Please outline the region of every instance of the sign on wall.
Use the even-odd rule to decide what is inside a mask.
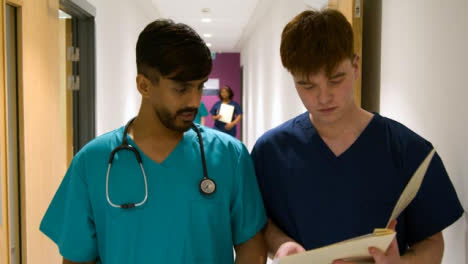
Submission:
[[[219,87],[219,79],[209,79],[205,82],[203,90],[203,95],[218,95]]]

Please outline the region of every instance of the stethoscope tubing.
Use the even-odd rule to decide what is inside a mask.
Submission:
[[[136,118],[132,118],[126,125],[124,129],[122,143],[112,151],[109,160],[106,176],[106,198],[108,202],[112,207],[117,208],[127,209],[141,206],[147,201],[148,197],[148,189],[147,178],[142,161],[141,157],[137,149],[129,144],[127,139],[128,131],[129,127]],[[122,150],[128,150],[133,152],[140,166],[142,174],[144,179],[145,191],[145,196],[141,202],[135,203],[128,203],[120,205],[113,203],[109,195],[109,183],[110,173],[114,157],[115,154]],[[199,189],[201,193],[205,195],[209,195],[213,194],[216,190],[216,184],[213,180],[208,177],[208,173],[207,168],[203,142],[200,130],[198,128],[195,124],[192,124],[192,128],[197,134],[198,139],[200,147],[202,165],[203,169],[203,178],[200,182]],[[208,184],[210,187],[207,191],[201,186],[204,184]]]

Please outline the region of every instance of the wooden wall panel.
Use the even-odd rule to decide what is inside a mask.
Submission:
[[[65,106],[65,93],[60,84],[60,66],[61,62],[59,54],[59,21],[58,16],[59,0],[22,0],[22,29],[21,33],[22,75],[23,143],[23,156],[21,161],[23,165],[22,186],[22,220],[23,264],[61,263],[61,258],[55,244],[39,231],[39,224],[66,170],[67,162],[66,132],[63,123],[66,119]]]
[[[354,83],[354,93],[356,102],[360,107],[361,102],[362,64],[362,21],[363,13],[362,15],[363,5],[363,0],[329,0],[328,7],[334,9],[338,10],[344,14],[347,19],[351,24],[353,28],[354,36],[354,45],[355,53],[359,55],[360,58],[359,63],[360,75],[358,79]],[[356,9],[357,5],[359,7],[357,11]]]

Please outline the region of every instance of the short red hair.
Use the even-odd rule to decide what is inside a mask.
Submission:
[[[293,74],[300,74],[307,76],[312,73],[316,73],[323,69],[327,75],[331,75],[334,70],[344,59],[348,58],[352,60],[354,56],[354,43],[352,27],[343,14],[338,11],[331,9],[325,9],[320,11],[308,10],[301,13],[292,19],[283,29],[280,49],[281,59],[284,67]]]

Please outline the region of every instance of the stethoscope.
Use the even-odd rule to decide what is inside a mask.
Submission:
[[[106,195],[108,203],[113,207],[117,208],[128,209],[141,206],[147,201],[148,195],[148,190],[147,179],[145,171],[142,163],[142,159],[137,149],[129,144],[128,145],[127,136],[129,127],[136,118],[132,118],[126,125],[124,129],[122,142],[119,146],[112,150],[109,160],[107,173],[106,178]],[[128,203],[119,205],[112,202],[109,196],[109,177],[114,157],[115,154],[122,150],[127,150],[133,152],[140,166],[144,181],[145,191],[145,195],[142,201],[135,203]],[[191,128],[197,133],[200,146],[201,157],[204,175],[202,179],[199,184],[199,191],[204,195],[209,195],[213,194],[216,190],[216,184],[214,180],[208,177],[204,150],[202,137],[199,128],[193,123]]]

